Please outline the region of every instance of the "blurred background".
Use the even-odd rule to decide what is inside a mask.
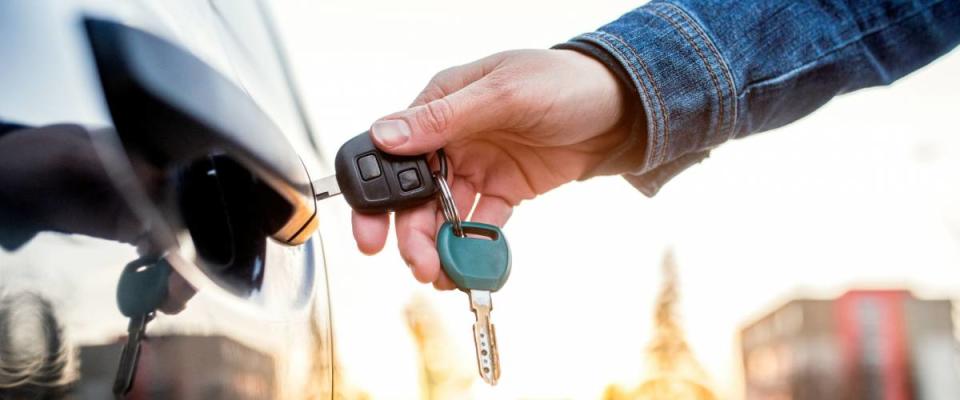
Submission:
[[[202,291],[182,315],[160,317],[150,325],[156,338],[145,350],[139,373],[150,378],[139,398],[557,399],[960,399],[960,355],[953,303],[960,295],[960,104],[960,54],[956,50],[894,85],[845,95],[791,126],[726,144],[669,183],[654,199],[646,198],[617,176],[573,183],[519,206],[505,228],[514,257],[510,282],[492,298],[503,374],[497,387],[488,387],[477,377],[467,296],[459,291],[439,292],[416,282],[398,255],[392,235],[383,253],[368,258],[355,250],[347,203],[333,198],[318,204],[320,237],[308,246],[286,251],[288,259],[316,265],[317,289],[286,324]],[[239,82],[264,84],[248,88],[301,152],[312,175],[328,174],[338,145],[368,128],[375,119],[405,107],[437,71],[503,50],[546,47],[594,29],[643,3],[623,0],[568,1],[294,0],[263,1],[284,49],[319,151],[314,155],[273,64],[260,56],[272,50],[243,39],[265,37],[259,24],[208,28],[209,20],[182,16],[212,16],[214,7],[201,2],[118,2],[82,1],[134,20],[143,12],[163,31]],[[43,233],[17,253],[0,253],[0,308],[30,311],[0,316],[0,344],[28,343],[35,318],[56,310],[66,337],[79,345],[77,359],[68,361],[62,381],[88,376],[75,398],[102,398],[114,373],[125,322],[114,306],[115,277],[136,252],[131,247],[83,237]],[[96,89],[89,66],[65,75],[59,72],[79,51],[68,46],[39,50],[39,37],[6,34],[0,54],[0,74],[7,95],[0,99],[0,117],[36,124],[69,121],[91,124],[110,123],[104,106],[76,94]],[[73,34],[75,15],[59,10],[61,2],[5,2],[0,13],[0,32],[47,31],[58,37]],[[246,60],[257,67],[246,71],[216,51],[223,37],[256,45]],[[249,21],[244,1],[211,1]],[[53,55],[27,64],[21,58],[33,53]],[[5,296],[24,287],[41,295]]]
[[[497,327],[503,371],[501,382],[492,390],[476,380],[469,398],[576,399],[600,398],[611,383],[630,391],[650,376],[647,349],[654,336],[654,314],[665,248],[673,247],[680,281],[677,310],[691,348],[718,397],[763,399],[826,398],[821,393],[805,397],[792,389],[811,385],[800,376],[836,376],[841,364],[871,358],[882,364],[893,353],[904,363],[885,372],[929,389],[904,397],[892,391],[850,398],[957,399],[958,363],[950,304],[960,294],[960,129],[955,120],[960,106],[960,55],[955,51],[888,88],[870,89],[839,97],[812,115],[785,128],[727,144],[668,184],[656,198],[647,199],[616,176],[572,184],[518,206],[505,229],[515,258],[511,280],[494,298],[493,319]],[[480,3],[440,0],[374,1],[278,2],[277,14],[305,100],[329,158],[341,142],[368,127],[376,118],[405,107],[436,72],[505,49],[546,47],[594,29],[643,2],[613,0],[588,1],[492,0]],[[331,265],[331,290],[338,350],[348,376],[374,398],[414,398],[420,394],[417,342],[408,335],[404,311],[413,297],[427,300],[445,329],[449,356],[468,378],[474,374],[470,328],[473,319],[463,292],[438,292],[414,282],[391,241],[378,257],[360,257],[351,243],[346,206],[327,201],[321,206],[337,224],[321,224],[332,260],[349,260]],[[864,332],[865,317],[896,326],[900,337],[886,330]],[[784,313],[793,315],[794,328],[767,328],[764,322]],[[869,318],[857,303],[875,304],[871,292],[847,294],[850,290],[883,290]],[[743,371],[745,357],[764,370],[747,385]],[[926,384],[921,377],[944,373],[952,383]],[[869,334],[883,339],[875,347],[859,348]],[[923,340],[912,328],[936,333],[937,340]],[[776,388],[757,392],[772,379],[782,379]],[[815,312],[806,304],[822,304]]]

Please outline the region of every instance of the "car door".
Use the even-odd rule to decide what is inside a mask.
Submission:
[[[6,60],[0,78],[0,119],[38,127],[67,121],[89,132],[90,142],[63,154],[92,156],[84,159],[90,171],[99,171],[113,194],[95,193],[96,198],[118,196],[116,213],[130,211],[145,228],[137,240],[118,239],[109,235],[85,235],[59,229],[41,229],[27,242],[0,252],[0,398],[109,398],[128,324],[117,305],[117,282],[126,264],[145,255],[144,246],[158,248],[195,294],[175,316],[158,313],[149,325],[129,398],[211,399],[332,398],[333,352],[323,251],[319,236],[310,234],[307,184],[311,175],[324,171],[271,26],[268,8],[254,0],[168,1],[73,1],[4,2],[0,7],[0,58]],[[124,40],[126,58],[106,52],[157,73],[149,90],[170,95],[152,104],[110,89],[121,74],[105,65],[90,21],[146,41]],[[300,239],[274,234],[275,214],[300,208],[305,207]],[[57,168],[64,182],[76,182],[83,168]],[[62,211],[74,209],[76,198],[58,196]],[[29,225],[26,217],[0,221],[5,226]],[[192,119],[194,130],[172,122]],[[53,143],[37,153],[58,154]],[[79,213],[63,213],[55,218],[70,219]],[[197,65],[195,69],[178,70],[176,65]],[[52,157],[55,162],[82,157]],[[95,202],[89,213],[103,212]],[[151,190],[157,181],[164,190]],[[167,53],[150,52],[161,46]],[[56,131],[48,137],[64,137]]]

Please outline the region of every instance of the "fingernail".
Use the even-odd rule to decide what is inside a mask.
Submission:
[[[381,144],[389,148],[397,147],[407,142],[411,134],[409,125],[403,120],[385,120],[374,123],[371,129],[373,134]]]

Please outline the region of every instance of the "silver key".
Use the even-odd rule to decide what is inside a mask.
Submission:
[[[341,190],[335,174],[313,181],[312,183],[315,193],[316,200],[318,201],[341,194]]]
[[[119,366],[113,387],[113,392],[117,399],[123,399],[129,393],[133,386],[139,359],[141,347],[141,343],[145,337],[145,331],[147,323],[152,317],[154,313],[150,313],[131,318],[128,327],[128,336],[127,341],[123,347]]]
[[[482,379],[490,385],[496,385],[500,375],[500,367],[494,327],[490,319],[490,313],[492,309],[492,299],[489,291],[477,290],[470,290],[469,295],[472,310],[477,318],[473,327],[478,368]]]

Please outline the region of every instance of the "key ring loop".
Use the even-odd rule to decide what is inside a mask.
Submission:
[[[435,174],[435,179],[440,192],[438,194],[441,201],[441,207],[446,221],[453,224],[454,232],[459,236],[463,236],[463,232],[460,218],[449,187],[443,175]]]
[[[439,169],[439,173],[445,180],[448,176],[447,158],[444,150],[445,149],[441,148],[436,151],[436,155],[438,159]]]
[[[442,210],[445,220],[453,225],[454,233],[458,236],[463,236],[462,221],[460,217],[450,188],[446,179],[448,169],[446,157],[443,149],[437,150],[437,155],[441,169],[433,174],[434,178],[439,189],[438,194],[440,201]]]

